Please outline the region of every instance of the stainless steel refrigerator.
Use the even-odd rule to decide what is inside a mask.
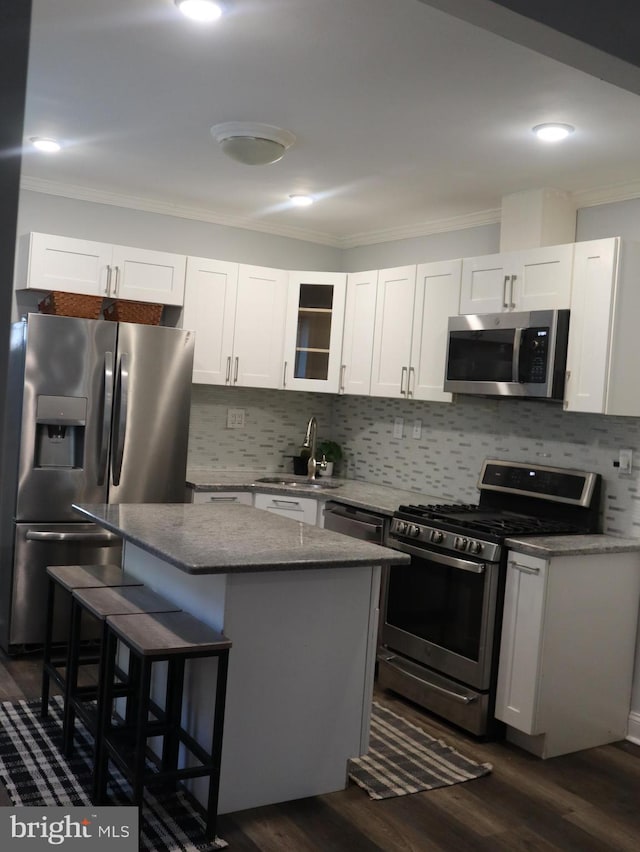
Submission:
[[[71,503],[184,502],[194,339],[193,332],[172,328],[32,314],[12,326],[9,362],[7,415],[2,434],[0,494],[0,646],[10,654],[43,642],[48,565],[119,562],[120,540],[96,526],[80,521]]]

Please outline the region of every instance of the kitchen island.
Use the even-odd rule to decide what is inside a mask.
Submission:
[[[367,750],[374,673],[381,565],[409,563],[409,557],[395,551],[241,505],[141,504],[75,505],[76,512],[122,537],[124,570],[209,625],[227,634],[233,643],[230,658],[220,789],[219,812],[223,813],[335,791],[347,786],[347,760]],[[185,724],[197,740],[206,743],[211,725],[215,660],[193,661],[186,677]],[[204,802],[207,785],[194,781],[194,793]]]

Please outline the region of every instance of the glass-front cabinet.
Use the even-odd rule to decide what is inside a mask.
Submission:
[[[340,379],[340,361],[346,289],[346,273],[300,272],[290,272],[287,317],[285,335],[285,352],[282,382],[285,389],[332,392],[338,392]]]

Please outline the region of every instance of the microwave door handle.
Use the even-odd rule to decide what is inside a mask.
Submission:
[[[117,421],[114,425],[116,432],[116,443],[112,465],[113,483],[116,487],[120,483],[126,434],[129,388],[129,356],[124,352],[120,358],[119,366],[118,389],[116,408]]]
[[[109,438],[113,404],[114,378],[114,361],[113,352],[106,350],[104,365],[104,382],[103,403],[102,422],[100,444],[98,472],[98,485],[103,485],[105,480],[107,469]]]
[[[512,365],[512,383],[519,383],[520,363],[520,358],[522,342],[522,329],[517,327],[514,331],[513,358]]]

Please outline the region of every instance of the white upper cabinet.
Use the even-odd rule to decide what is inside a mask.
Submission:
[[[461,260],[421,264],[417,266],[415,311],[412,338],[408,394],[413,398],[422,400],[452,402],[452,394],[443,390],[446,359],[448,318],[457,314],[459,301],[462,265]]]
[[[339,392],[356,395],[370,395],[371,379],[378,271],[371,271],[348,274],[340,382]]]
[[[637,319],[640,315],[640,288],[637,283],[640,273],[640,244],[622,241],[619,237],[576,243],[570,318],[564,407],[568,410],[640,417],[640,394],[638,390],[638,365],[640,361],[640,338]]]
[[[181,255],[102,243],[33,232],[30,236],[26,288],[47,291],[55,290],[99,296],[106,298],[117,298],[179,306],[183,304],[185,280],[186,258]]]
[[[451,401],[452,395],[443,391],[447,338],[447,318],[458,313],[462,261],[456,260],[401,267],[379,271],[378,276],[371,386],[370,394],[377,396],[400,396],[424,400]]]
[[[346,273],[300,272],[289,272],[289,291],[286,318],[284,359],[281,386],[288,389],[337,393],[340,385],[340,362],[345,307]]]
[[[189,257],[187,264],[187,279],[182,327],[195,330],[194,379],[195,383],[234,385],[252,387],[275,388],[279,386],[282,363],[282,348],[288,280],[287,271],[194,257]]]
[[[530,249],[514,252],[463,259],[459,314],[473,314],[554,309],[564,309],[570,307],[573,254],[574,244],[568,244]]]
[[[413,324],[416,281],[416,265],[379,270],[378,275],[371,387],[371,396],[408,396],[409,371],[411,352],[411,337]]]

